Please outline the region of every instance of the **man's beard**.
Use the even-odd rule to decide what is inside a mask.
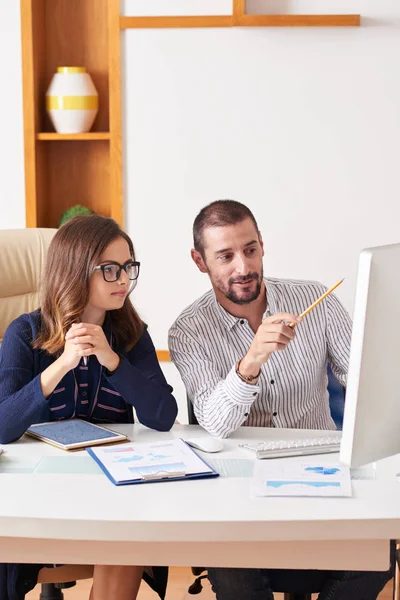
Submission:
[[[250,303],[257,299],[260,295],[262,282],[263,278],[263,274],[252,273],[245,277],[230,278],[228,281],[228,290],[220,289],[229,300],[235,304],[240,305],[245,305]],[[253,280],[257,281],[256,287],[254,291],[250,296],[242,297],[237,294],[232,287],[234,283],[238,283],[247,282],[251,284]]]

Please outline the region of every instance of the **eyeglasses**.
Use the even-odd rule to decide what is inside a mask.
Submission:
[[[103,275],[104,280],[107,282],[114,282],[120,279],[122,268],[126,273],[130,281],[134,281],[138,279],[140,267],[140,262],[130,260],[122,265],[116,262],[112,262],[100,265],[93,268],[93,270],[101,270]]]

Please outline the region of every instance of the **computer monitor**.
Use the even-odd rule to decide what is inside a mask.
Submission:
[[[360,466],[400,452],[400,244],[389,245],[365,249],[360,253],[353,320],[353,325],[340,457],[341,462],[352,467]]]

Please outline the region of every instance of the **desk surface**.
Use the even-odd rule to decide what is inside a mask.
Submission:
[[[19,442],[5,446],[0,461],[0,561],[41,562],[102,562],[116,564],[213,564],[217,566],[257,566],[311,568],[387,568],[389,538],[400,538],[400,484],[395,475],[400,469],[400,455],[376,464],[376,480],[353,480],[353,496],[349,498],[253,498],[250,493],[251,477],[220,477],[216,479],[158,483],[116,487],[96,468],[80,472],[88,454],[84,451],[68,453],[25,436]],[[231,459],[252,459],[252,453],[237,447],[240,440],[309,436],[311,432],[278,429],[242,428],[224,443],[224,451],[209,456],[212,460]],[[132,439],[143,442],[163,439],[208,436],[200,427],[177,425],[168,433],[155,432],[139,425],[114,426]],[[54,472],[31,471],[45,457]],[[327,455],[325,462],[338,460],[338,455]],[[309,462],[321,461],[321,457],[308,457]],[[312,436],[326,434],[313,431]]]

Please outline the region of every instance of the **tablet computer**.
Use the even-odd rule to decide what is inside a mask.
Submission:
[[[27,430],[27,434],[45,442],[66,450],[72,450],[96,445],[119,442],[128,440],[126,435],[115,432],[110,429],[79,419],[66,420],[42,423],[33,425]]]

